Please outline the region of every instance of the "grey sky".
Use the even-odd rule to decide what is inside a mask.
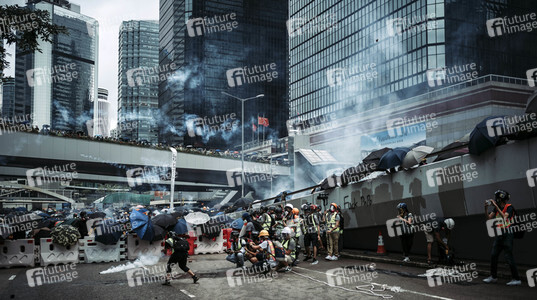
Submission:
[[[83,1],[79,0],[69,1],[80,5],[82,14],[96,19],[99,23],[99,64],[98,85],[109,90],[109,94],[111,121],[111,128],[115,127],[117,117],[118,51],[118,39],[119,27],[122,21],[131,20],[158,20],[159,14],[159,0],[89,0]],[[7,76],[14,76],[14,55],[8,58],[11,67],[4,71]],[[25,6],[26,0],[1,0],[2,4],[17,4],[21,6]],[[8,53],[14,54],[14,47],[9,47]]]

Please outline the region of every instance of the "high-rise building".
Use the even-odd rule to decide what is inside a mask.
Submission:
[[[159,21],[132,20],[122,22],[119,35],[118,115],[119,138],[143,142],[154,143],[158,141],[158,129],[157,125],[158,115],[155,114],[158,106],[159,62],[158,58],[159,36]],[[121,128],[129,128],[124,130]]]
[[[178,68],[173,72],[161,70],[162,80],[159,85],[159,108],[162,113],[159,140],[169,144],[188,144],[212,147],[230,147],[240,145],[241,137],[241,124],[245,124],[245,141],[276,139],[286,134],[285,123],[287,116],[287,34],[285,23],[287,16],[287,1],[279,0],[260,3],[252,0],[242,1],[235,0],[226,2],[210,0],[196,1],[162,0],[160,7],[160,68],[164,69],[172,64]],[[222,91],[242,99],[265,95],[245,102],[245,118],[241,121],[241,101],[222,94]]]
[[[322,134],[309,134],[308,141],[299,141],[307,147],[314,145],[319,148],[332,149],[331,145],[339,143],[339,150],[357,154],[367,141],[368,147],[387,145],[378,142],[396,138],[390,125],[404,126],[399,121],[419,117],[433,116],[440,127],[419,135],[430,145],[440,147],[459,139],[478,122],[488,115],[522,112],[525,99],[532,91],[525,82],[526,72],[533,67],[530,62],[537,62],[537,32],[527,27],[536,4],[521,0],[499,2],[486,0],[447,1],[443,0],[383,1],[359,1],[329,2],[289,1],[289,99],[291,124],[304,127],[326,123],[330,126],[317,126]],[[408,147],[418,141],[404,137]],[[352,141],[352,147],[342,147],[342,141]],[[325,120],[339,119],[338,125]],[[420,119],[416,119],[418,123],[426,123]]]
[[[51,43],[39,42],[40,51],[23,51],[17,47],[15,62],[15,84],[16,98],[13,113],[17,115],[33,115],[33,124],[38,126],[49,125],[52,130],[77,131],[87,132],[87,121],[93,119],[97,104],[98,42],[98,24],[96,20],[80,13],[80,6],[64,1],[47,1],[31,0],[26,5],[32,10],[38,9],[49,11],[52,23],[66,27],[70,34],[61,34],[54,37]]]
[[[1,113],[1,117],[6,117],[10,118],[14,117],[15,93],[15,82],[14,78],[10,77],[6,77],[2,79],[0,84],[2,100]]]
[[[109,108],[110,104],[108,100],[108,90],[104,88],[98,88],[98,100],[97,117],[99,121],[97,128],[98,131],[95,133],[94,131],[94,135],[97,134],[104,137],[110,137],[109,122],[110,124],[109,117]],[[95,126],[94,129],[95,131]]]

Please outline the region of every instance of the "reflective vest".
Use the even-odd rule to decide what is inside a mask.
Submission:
[[[498,222],[497,225],[497,227],[502,228],[507,228],[511,226],[514,215],[513,213],[513,216],[509,216],[507,220],[503,219],[499,212],[497,210],[495,217],[495,218],[503,220],[501,221],[503,222]],[[511,204],[506,204],[503,209],[502,212],[505,214],[509,206],[511,206]]]
[[[268,244],[268,251],[270,255],[269,256],[267,259],[272,260],[276,260],[275,257],[275,249],[273,244],[272,241],[267,240]]]
[[[296,218],[289,220],[288,224],[287,226],[291,228],[293,230],[295,238],[297,238],[301,236],[301,231],[302,233],[301,226],[301,219],[297,216]]]
[[[236,238],[232,244],[233,246],[233,251],[240,251],[242,247],[242,243],[240,238],[237,238],[237,240]]]
[[[336,220],[337,212],[332,212],[328,219],[328,230],[332,230],[332,232],[339,233],[340,231],[339,225],[337,228],[336,227],[337,220],[336,222]],[[334,229],[335,227],[336,229]]]
[[[286,240],[288,239],[284,240],[282,244],[285,250],[290,250],[288,249],[290,241],[291,240]],[[296,253],[296,252],[294,249],[289,255],[294,259],[295,259]]]
[[[263,229],[268,231],[270,229],[272,221],[272,219],[270,215],[266,213],[264,213],[264,221],[262,225]]]

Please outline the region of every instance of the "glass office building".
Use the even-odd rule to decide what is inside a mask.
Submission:
[[[407,98],[466,81],[468,78],[452,76],[448,73],[465,73],[464,69],[477,72],[471,79],[492,74],[523,78],[531,61],[536,62],[537,31],[492,36],[487,33],[487,20],[535,12],[537,7],[530,1],[499,1],[477,0],[451,1],[438,0],[326,1],[315,2],[300,0],[289,2],[289,16],[294,25],[290,30],[289,49],[289,90],[290,118],[297,123],[333,113],[341,117],[369,111],[372,115],[383,113],[382,108]],[[433,78],[428,77],[429,72],[446,67],[437,74],[433,74]]]
[[[14,113],[23,115],[32,114],[33,118],[33,124],[38,126],[49,125],[51,129],[63,131],[80,131],[87,132],[87,121],[93,119],[97,104],[98,38],[98,25],[97,21],[80,13],[80,7],[67,1],[29,1],[27,6],[31,9],[37,9],[49,11],[53,24],[64,26],[69,30],[69,35],[63,34],[54,36],[52,44],[40,42],[39,46],[42,51],[29,52],[16,48],[15,77],[16,100]]]
[[[7,78],[3,78],[0,84],[2,99],[1,116],[4,118],[14,118],[15,90],[15,82],[14,78],[10,77],[5,77]]]
[[[118,126],[120,138],[155,144],[158,140],[157,132],[159,116],[157,112],[158,105],[159,67],[158,55],[159,39],[159,26],[158,21],[147,20],[131,20],[122,22],[119,33],[118,108]]]
[[[276,139],[286,135],[285,122],[288,118],[287,89],[287,31],[285,25],[287,17],[287,1],[271,1],[260,3],[256,1],[192,1],[162,0],[160,7],[160,67],[174,63],[180,68],[159,85],[159,106],[163,114],[160,132],[160,141],[176,145],[180,144],[204,147],[217,147],[228,148],[240,145],[241,137],[241,101],[222,94],[223,91],[239,98],[248,98],[261,94],[265,96],[245,102],[245,116],[244,120],[246,141]],[[221,129],[189,130],[189,121],[200,118],[206,120],[218,120]],[[259,125],[258,116],[268,119],[267,126]],[[202,121],[208,127],[215,126],[214,122]],[[267,79],[268,72],[272,76],[275,71],[276,76]],[[232,122],[231,126],[221,125],[226,122]],[[244,73],[251,70],[260,74]]]

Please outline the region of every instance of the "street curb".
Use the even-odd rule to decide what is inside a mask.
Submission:
[[[362,260],[374,262],[378,262],[398,265],[405,266],[409,266],[427,269],[430,269],[434,267],[426,263],[412,261],[408,262],[404,262],[400,260],[389,258],[384,255],[373,256],[369,255],[350,254],[350,253],[341,252],[339,256],[346,258]],[[476,270],[480,276],[488,277],[490,274],[490,270],[481,268],[478,267]],[[498,270],[498,275],[497,273],[498,278],[507,279],[511,279],[511,276],[510,272],[505,273]],[[521,271],[519,268],[519,275]]]

